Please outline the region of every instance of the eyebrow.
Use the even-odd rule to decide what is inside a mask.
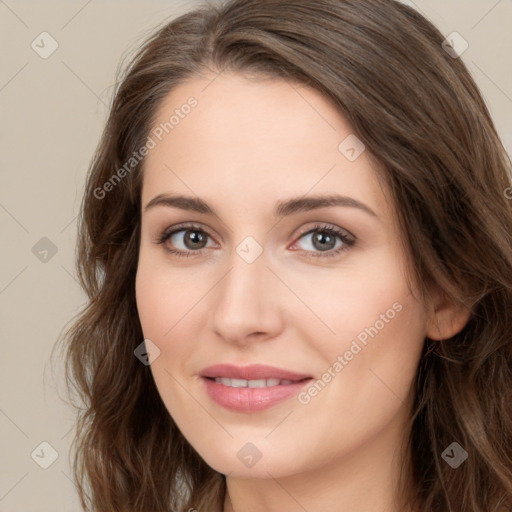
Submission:
[[[284,201],[280,201],[276,203],[273,213],[274,216],[280,218],[299,213],[326,207],[333,207],[337,206],[348,207],[359,209],[372,216],[378,219],[378,215],[367,205],[351,197],[342,195],[326,195],[324,196],[315,196],[294,198]],[[203,214],[208,214],[218,216],[215,210],[200,198],[188,196],[159,194],[149,201],[143,211],[147,211],[157,206],[173,207],[188,211],[192,211]]]

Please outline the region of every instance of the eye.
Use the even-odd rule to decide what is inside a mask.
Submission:
[[[305,251],[310,252],[309,256],[314,257],[328,257],[335,256],[351,248],[355,243],[355,237],[347,232],[331,225],[316,225],[300,236],[299,240],[303,239],[307,241]],[[298,244],[297,241],[294,246]]]
[[[194,225],[180,225],[164,231],[154,243],[163,244],[166,250],[167,251],[178,256],[187,257],[201,253],[203,249],[207,247],[207,241],[210,236],[205,230],[198,226]],[[173,247],[178,247],[178,250],[169,247],[168,240]]]

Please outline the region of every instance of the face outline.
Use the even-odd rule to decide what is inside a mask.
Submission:
[[[143,184],[141,238],[136,283],[137,306],[144,336],[158,346],[160,354],[150,367],[163,402],[184,436],[211,468],[235,478],[282,478],[336,466],[339,472],[356,454],[362,466],[378,452],[383,461],[394,453],[412,402],[411,390],[425,337],[433,337],[427,311],[408,288],[405,272],[406,259],[390,202],[376,175],[374,162],[366,150],[353,162],[337,148],[353,131],[348,123],[318,91],[279,80],[250,81],[238,74],[226,73],[216,78],[197,78],[175,88],[160,106],[155,126],[165,121],[193,95],[199,103],[146,156]],[[260,363],[309,375],[325,384],[319,392],[290,398],[260,412],[231,411],[210,400],[200,374],[204,368],[220,362],[243,366]],[[350,206],[324,207],[279,218],[271,215],[276,202],[295,198],[335,194],[342,194],[368,205],[378,216]],[[317,225],[332,226],[356,238],[355,244],[334,256],[322,256],[310,232]],[[170,254],[165,247],[190,253],[181,230],[163,244],[156,243],[163,232],[183,223],[195,225],[207,234],[207,246],[188,258]],[[201,198],[217,212],[218,216],[159,205],[145,210],[149,201],[161,194],[176,194]],[[248,240],[251,236],[264,251],[250,264],[237,252]],[[251,466],[243,457],[249,453],[260,459]],[[333,253],[343,242],[337,239],[335,248],[325,252]],[[362,333],[367,331],[366,344],[361,343]],[[359,339],[359,352],[352,344]]]

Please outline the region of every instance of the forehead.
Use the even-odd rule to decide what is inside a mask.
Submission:
[[[328,99],[318,91],[304,85],[277,79],[250,79],[235,73],[222,73],[190,80],[176,87],[162,102],[156,114],[152,130],[152,136],[156,144],[147,156],[144,164],[143,203],[158,193],[181,192],[211,198],[214,204],[228,198],[243,198],[246,207],[262,206],[267,198],[273,200],[311,193],[339,193],[356,196],[381,212],[385,207],[381,187],[376,174],[377,163],[365,150],[356,160],[350,161],[344,152],[343,142],[354,135],[352,127]]]
[[[234,73],[223,73],[218,76],[211,76],[193,79],[175,88],[159,106],[154,124],[155,128],[166,123],[176,110],[183,109],[190,97],[197,99],[197,105],[176,124],[165,138],[184,144],[189,148],[201,146],[201,152],[221,152],[232,161],[249,151],[257,150],[263,160],[267,153],[275,156],[279,153],[286,154],[289,160],[314,148],[332,155],[337,151],[336,140],[346,132],[351,132],[348,124],[319,92],[306,86],[276,79],[249,79]],[[152,157],[160,152],[153,151]]]

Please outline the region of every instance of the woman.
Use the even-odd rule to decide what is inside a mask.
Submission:
[[[443,47],[443,35],[416,11],[392,0],[233,0],[216,7],[203,5],[164,26],[145,43],[122,77],[101,142],[89,172],[79,228],[78,271],[91,302],[68,333],[69,380],[83,400],[77,431],[75,471],[83,507],[95,511],[387,511],[512,511],[512,239],[511,166],[480,93],[461,60]]]

